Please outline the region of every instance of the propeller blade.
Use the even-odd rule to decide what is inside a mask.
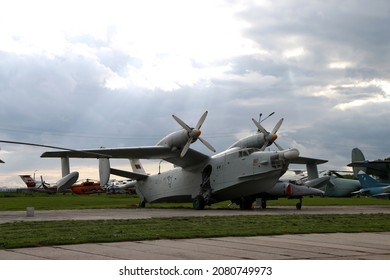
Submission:
[[[172,116],[180,126],[182,126],[187,132],[191,132],[192,129],[183,121],[181,119],[174,115],[172,115]]]
[[[204,139],[200,137],[198,139],[208,148],[212,151],[215,152],[216,152],[215,148],[209,143]]]
[[[182,149],[180,156],[180,157],[184,157],[188,150],[191,144],[197,140],[198,139],[208,148],[215,153],[216,151],[212,145],[210,144],[205,140],[201,138],[200,137],[201,133],[200,129],[204,122],[207,116],[208,112],[209,111],[205,111],[194,128],[192,128],[189,126],[183,121],[178,117],[174,115],[172,115],[175,120],[176,120],[178,124],[188,132],[188,136],[189,138],[185,145]]]
[[[205,120],[207,116],[208,112],[209,111],[204,111],[206,112],[202,115],[197,124],[195,127],[195,129],[198,129],[199,130],[203,124],[203,123]]]
[[[262,125],[261,127],[261,124],[253,118],[252,119],[252,120],[260,132],[262,132],[265,136],[269,134],[263,127]]]
[[[181,158],[184,157],[188,150],[190,146],[190,143],[191,145],[193,139],[191,137],[187,142],[185,146],[184,146],[180,155]]]
[[[283,118],[279,120],[279,121],[275,126],[271,133],[272,134],[276,134],[276,133],[280,127],[284,119]]]
[[[272,143],[275,144],[275,145],[280,151],[284,150],[280,145],[275,142]]]

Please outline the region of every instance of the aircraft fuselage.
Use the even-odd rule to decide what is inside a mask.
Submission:
[[[274,186],[287,169],[290,159],[297,157],[299,153],[294,149],[277,152],[264,152],[257,149],[247,149],[233,148],[212,157],[202,164],[194,168],[189,169],[177,168],[151,176],[144,180],[137,180],[136,185],[137,193],[143,198],[145,202],[191,202],[196,196],[201,195],[208,201],[212,203],[268,191]]]

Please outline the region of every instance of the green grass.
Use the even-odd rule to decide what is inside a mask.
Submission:
[[[37,210],[51,210],[74,209],[88,209],[121,208],[137,208],[139,201],[138,196],[120,195],[108,195],[104,194],[98,195],[76,195],[66,194],[68,195],[57,194],[53,195],[33,193],[33,194],[0,193],[0,211],[11,211],[16,210],[25,211],[27,207],[33,207]],[[322,197],[307,197],[303,199],[303,207],[308,206],[343,205],[390,205],[390,200],[385,200],[366,197],[338,198]],[[192,203],[158,203],[154,204],[147,204],[146,207],[151,208],[192,208]],[[298,200],[296,199],[281,199],[273,201],[269,201],[268,204],[270,207],[275,206],[280,206],[284,205],[294,207]],[[232,205],[229,201],[225,201],[212,205],[212,208],[237,208],[237,205]]]
[[[79,221],[55,221],[33,222],[20,222],[0,224],[0,248],[5,249],[14,248],[85,243],[131,241],[142,240],[196,238],[204,238],[230,236],[247,236],[293,234],[341,232],[373,232],[390,231],[390,214],[358,214],[356,215],[306,215],[274,216],[242,216],[210,217],[156,218],[151,219],[127,220]]]
[[[18,222],[0,224],[0,249],[26,247],[101,242],[111,242],[162,239],[167,238],[198,238],[232,236],[247,236],[310,233],[347,232],[371,232],[390,231],[390,214],[371,214],[335,215],[277,215],[210,217],[159,218],[135,220],[64,221]],[[33,207],[37,210],[118,208],[136,208],[139,201],[138,196],[120,195],[100,195],[80,196],[76,195],[20,194],[8,194],[0,193],[0,211],[9,211],[13,210],[26,211],[26,207]],[[390,205],[390,201],[364,197],[342,198],[332,198],[308,197],[303,200],[303,206],[348,205]],[[147,204],[147,208],[192,208],[191,203],[159,203],[157,204]],[[287,206],[295,207],[297,200],[280,199],[276,201],[268,201],[268,207]],[[213,204],[210,208],[227,209],[238,209],[237,205],[233,205],[228,201]]]

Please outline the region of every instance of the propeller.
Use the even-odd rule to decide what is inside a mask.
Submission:
[[[278,138],[277,134],[276,134],[280,127],[284,119],[283,118],[278,121],[280,122],[278,122],[270,133],[266,130],[264,128],[258,121],[253,118],[252,119],[252,120],[258,129],[258,130],[264,134],[264,138],[265,142],[261,150],[263,150],[271,143],[275,144],[279,150],[283,150],[283,148],[274,141]]]
[[[43,176],[40,176],[41,180],[41,186],[44,188],[46,188],[50,186],[50,184],[46,183],[44,179],[43,181]]]
[[[200,129],[207,116],[208,112],[207,110],[200,118],[194,129],[189,126],[177,116],[173,115],[172,116],[180,126],[184,128],[187,131],[189,138],[182,150],[180,157],[184,157],[184,156],[187,152],[191,144],[192,143],[199,139],[207,148],[214,152],[216,152],[216,151],[213,146],[204,139],[200,137],[201,133]]]

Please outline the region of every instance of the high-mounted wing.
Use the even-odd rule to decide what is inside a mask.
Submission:
[[[346,166],[355,167],[365,167],[367,168],[366,173],[381,177],[387,177],[388,175],[388,170],[390,170],[390,161],[386,160],[380,160],[368,161],[364,160],[366,161],[356,161],[349,164]]]
[[[209,158],[209,156],[189,148],[187,152],[183,157],[180,156],[181,150],[176,150],[172,151],[172,149],[168,147],[158,146],[144,146],[142,147],[112,148],[104,148],[91,150],[91,149],[86,150],[58,151],[47,151],[40,156],[46,158],[52,157],[59,158],[99,158],[107,156],[107,158],[140,159],[162,159],[184,168],[199,164]]]
[[[305,164],[308,174],[308,179],[311,180],[318,178],[318,170],[317,165],[322,164],[328,162],[327,160],[313,158],[303,157],[298,157],[290,161],[290,163],[297,164]]]

